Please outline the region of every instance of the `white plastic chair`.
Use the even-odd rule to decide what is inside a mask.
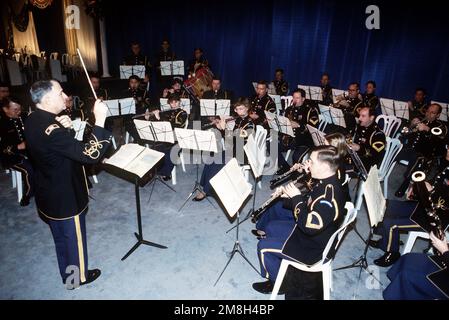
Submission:
[[[421,238],[426,240],[430,240],[430,238],[429,233],[422,231],[409,231],[408,234],[407,240],[405,245],[403,249],[402,255],[406,254],[411,252],[415,243],[418,238]],[[449,232],[445,231],[446,239],[448,239],[449,237]]]
[[[386,140],[387,143],[384,157],[381,164],[378,173],[380,183],[383,182],[383,190],[385,198],[388,198],[388,187],[389,177],[396,163],[395,159],[401,150],[403,146],[399,139],[387,137]]]
[[[12,176],[12,182],[13,188],[17,188],[17,193],[18,201],[19,203],[23,196],[23,191],[22,174],[20,171],[12,169],[10,169]]]
[[[172,178],[172,185],[176,185],[177,183],[177,175],[176,168],[177,166],[175,165],[172,170],[171,174]],[[180,157],[180,161],[183,172],[186,172],[184,159],[183,154],[181,149]],[[184,129],[187,129],[188,127],[188,119],[187,119],[185,124]]]
[[[291,96],[281,96],[281,105],[283,105],[284,109],[284,110],[292,104],[293,97]],[[279,113],[278,114],[279,116]]]
[[[382,130],[388,138],[389,137],[394,138],[399,130],[401,125],[401,119],[398,118],[394,116],[382,115],[384,114],[380,115],[376,118],[376,123],[378,124],[382,123]]]
[[[322,115],[320,113],[319,118],[319,124],[317,129],[323,132],[326,128],[328,124],[328,123]]]
[[[352,203],[347,202],[345,206],[347,210],[347,214],[341,226],[330,238],[323,252],[321,260],[312,265],[308,265],[298,262],[291,261],[286,259],[283,259],[278,273],[270,299],[275,301],[289,265],[297,269],[307,272],[322,272],[323,279],[323,300],[330,300],[330,293],[333,289],[332,276],[332,264],[335,257],[327,258],[329,251],[333,248],[335,248],[334,257],[342,238],[348,226],[356,219],[357,211]],[[336,244],[334,243],[337,238]]]

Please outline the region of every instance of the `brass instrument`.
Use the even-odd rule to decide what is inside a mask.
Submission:
[[[409,127],[404,127],[401,132],[401,136],[407,136],[412,134],[418,132],[418,125],[422,123],[426,125],[430,122],[427,120],[417,121],[413,126]]]

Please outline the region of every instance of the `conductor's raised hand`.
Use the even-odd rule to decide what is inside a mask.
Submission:
[[[65,115],[61,116],[59,116],[54,119],[59,122],[65,128],[71,128],[73,127],[72,122],[69,116]]]
[[[93,111],[95,118],[95,125],[100,127],[104,127],[105,120],[107,116],[108,108],[107,106],[102,100],[98,99],[97,101],[96,99],[94,106]]]

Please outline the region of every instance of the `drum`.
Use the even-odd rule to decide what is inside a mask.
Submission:
[[[195,96],[200,99],[202,98],[204,92],[212,89],[211,85],[213,76],[213,74],[208,67],[203,67],[198,69],[195,74],[184,82],[186,88],[189,92]]]

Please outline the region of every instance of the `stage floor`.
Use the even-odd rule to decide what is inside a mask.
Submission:
[[[250,285],[263,279],[238,255],[234,258],[218,284],[213,286],[227,259],[226,252],[232,250],[235,233],[225,233],[232,225],[214,200],[215,209],[207,200],[199,203],[190,201],[180,213],[178,209],[193,187],[196,171],[194,165],[186,165],[186,174],[178,166],[178,183],[175,187],[176,194],[158,182],[152,198],[147,204],[150,189],[149,185],[141,190],[143,229],[144,239],[168,246],[165,250],[141,245],[126,261],[119,260],[135,243],[134,233],[137,229],[135,209],[134,186],[103,171],[98,175],[99,183],[90,191],[95,200],[91,200],[87,223],[89,262],[90,268],[101,268],[102,276],[93,283],[72,291],[65,290],[59,275],[53,241],[48,226],[37,216],[34,200],[30,206],[22,209],[17,202],[16,190],[11,187],[11,176],[2,171],[0,175],[0,299],[220,299],[268,299],[269,295],[258,294]],[[331,299],[352,299],[356,285],[359,269],[333,271],[334,289]],[[364,244],[352,229],[344,239],[334,262],[334,268],[351,263],[363,253]],[[241,244],[251,262],[258,268],[256,250],[257,240],[250,232],[254,225],[249,220],[241,225]],[[382,291],[363,271],[357,299],[382,299]],[[367,210],[362,206],[357,218],[357,227],[364,237],[368,234]],[[402,180],[404,166],[396,166],[391,176],[391,195]],[[262,204],[270,194],[268,186],[271,176],[263,178],[263,189],[257,192],[256,204]],[[369,249],[368,254],[368,263],[372,264],[373,260],[383,254],[380,249]],[[387,268],[376,268],[385,287],[389,282],[385,274]],[[422,250],[426,244],[421,241],[414,251]],[[249,210],[251,201],[243,212]],[[351,182],[351,194],[355,185]]]

